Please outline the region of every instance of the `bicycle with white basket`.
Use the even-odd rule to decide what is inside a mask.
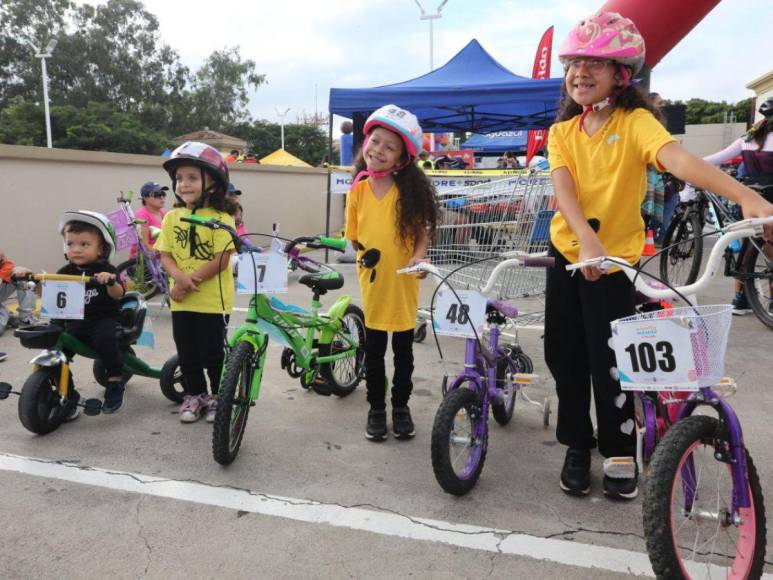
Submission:
[[[500,344],[501,330],[508,320],[519,315],[516,307],[501,300],[487,299],[483,296],[492,291],[503,272],[517,266],[544,267],[553,266],[553,258],[542,256],[524,256],[521,251],[501,254],[506,258],[513,254],[520,254],[517,258],[505,259],[495,267],[481,291],[455,291],[436,267],[426,262],[397,271],[404,274],[428,272],[437,278],[445,294],[435,293],[440,297],[436,305],[430,307],[433,320],[433,332],[440,332],[442,326],[445,334],[466,336],[464,369],[449,383],[447,374],[443,380],[443,399],[436,413],[431,436],[431,454],[434,474],[441,487],[449,494],[464,495],[474,487],[481,474],[487,453],[489,408],[496,422],[504,426],[512,419],[516,399],[519,393],[527,402],[531,402],[522,390],[525,385],[532,384],[537,377],[531,373],[533,367],[530,359],[515,345]],[[544,403],[533,402],[543,410],[546,427],[549,414],[549,399]]]
[[[622,390],[636,393],[637,460],[640,467],[649,462],[643,498],[643,524],[649,557],[658,578],[687,578],[707,575],[734,578],[759,578],[763,570],[766,546],[766,519],[760,479],[744,441],[740,420],[726,399],[737,388],[733,380],[723,376],[726,345],[732,317],[730,305],[697,306],[695,297],[717,273],[724,250],[732,241],[760,236],[764,224],[773,223],[773,218],[743,220],[729,225],[713,247],[703,275],[693,283],[682,287],[652,286],[643,277],[657,278],[617,257],[600,257],[567,266],[568,271],[592,265],[603,270],[622,268],[642,295],[661,300],[682,299],[690,306],[643,313],[613,321],[611,344],[615,351]],[[694,413],[699,409],[713,409],[717,417]]]

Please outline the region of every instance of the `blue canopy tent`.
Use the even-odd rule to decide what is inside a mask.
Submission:
[[[501,153],[509,151],[518,152],[525,151],[527,146],[527,140],[528,132],[523,130],[517,131],[504,131],[486,134],[473,134],[468,140],[461,144],[461,149],[471,149],[477,152],[486,153]]]
[[[399,83],[373,88],[349,89],[331,88],[329,107],[331,113],[351,118],[360,115],[366,116],[381,105],[392,103],[405,108],[416,114],[425,132],[465,132],[485,133],[523,129],[547,128],[556,117],[562,79],[531,79],[514,74],[497,62],[474,38],[445,65],[420,77]]]

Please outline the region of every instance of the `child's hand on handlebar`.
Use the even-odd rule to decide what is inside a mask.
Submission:
[[[100,272],[93,275],[94,280],[98,283],[104,285],[113,285],[116,280],[116,274],[111,273],[107,272]]]
[[[594,258],[606,256],[609,255],[603,245],[597,237],[594,236],[580,245],[579,260],[580,262]],[[605,272],[595,266],[586,266],[580,269],[586,280],[591,281],[597,281]]]
[[[760,195],[745,197],[741,204],[744,218],[760,218],[773,216],[773,205]],[[769,241],[773,241],[773,224],[765,224],[763,228],[763,238]]]
[[[420,263],[424,263],[429,264],[431,263],[429,259],[425,258],[420,258],[414,257],[411,258],[406,266],[408,268],[412,267]],[[420,279],[424,279],[427,277],[428,273],[426,270],[415,275]]]

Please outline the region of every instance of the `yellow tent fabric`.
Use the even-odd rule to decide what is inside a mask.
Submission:
[[[311,165],[296,157],[285,150],[281,148],[259,160],[261,164],[279,165],[301,167],[311,167]]]

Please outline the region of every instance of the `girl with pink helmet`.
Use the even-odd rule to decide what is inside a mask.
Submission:
[[[648,164],[740,203],[747,218],[773,215],[773,206],[753,191],[684,150],[655,118],[649,99],[631,80],[645,62],[645,42],[632,20],[611,12],[601,12],[581,21],[569,34],[558,54],[566,72],[557,122],[551,127],[548,143],[551,176],[558,208],[550,227],[551,252],[557,263],[548,274],[546,295],[545,358],[556,383],[558,402],[557,439],[568,448],[559,481],[562,491],[582,496],[590,492],[591,449],[597,446],[602,456],[616,459],[608,465],[629,465],[627,473],[610,469],[602,481],[605,495],[629,500],[638,494],[632,396],[622,393],[614,372],[615,356],[608,344],[611,320],[634,314],[634,290],[624,273],[583,267],[581,276],[570,276],[564,266],[598,256],[621,256],[633,264],[639,261],[645,241],[640,207],[646,190],[646,168]],[[598,438],[594,437],[590,413],[591,391],[595,402]],[[766,238],[773,238],[773,231],[767,230]]]
[[[408,439],[414,436],[414,426],[408,405],[412,389],[413,355],[413,335],[418,305],[419,282],[414,276],[397,275],[396,270],[422,262],[438,221],[438,207],[434,189],[422,170],[416,166],[415,161],[421,148],[423,132],[415,115],[395,105],[386,105],[373,112],[364,125],[365,142],[355,161],[356,177],[347,198],[345,235],[359,251],[375,248],[381,251],[378,271],[360,268],[358,275],[365,315],[366,331],[366,373],[367,399],[370,405],[365,436],[372,441],[383,441],[387,436],[385,355],[387,346],[388,332],[392,332],[392,348],[394,355],[394,371],[391,394],[393,434],[399,439]]]

